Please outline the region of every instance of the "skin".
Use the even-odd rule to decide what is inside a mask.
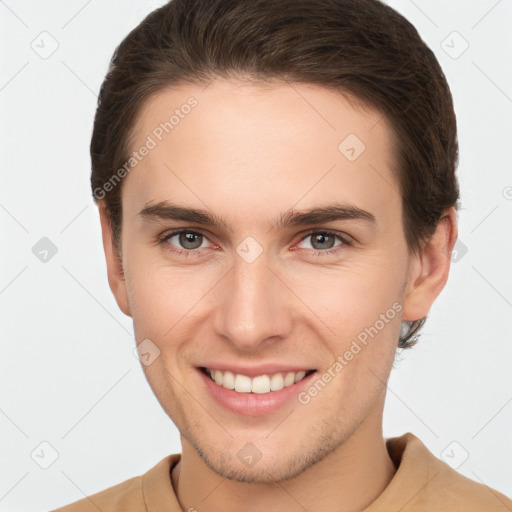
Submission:
[[[454,208],[447,210],[430,240],[416,256],[408,251],[402,224],[402,207],[398,183],[392,171],[394,160],[390,127],[378,112],[342,95],[315,85],[282,83],[265,84],[217,79],[205,89],[191,84],[159,92],[145,104],[134,127],[134,149],[143,144],[149,133],[192,95],[199,103],[125,179],[122,190],[123,211],[120,255],[112,245],[111,229],[102,200],[99,204],[109,282],[121,311],[132,317],[137,343],[149,337],[162,353],[144,371],[157,399],[181,433],[182,459],[172,472],[172,482],[183,510],[236,511],[362,510],[377,498],[397,471],[387,453],[382,432],[382,416],[387,382],[394,359],[401,321],[424,318],[446,283],[457,228]],[[317,369],[321,375],[346,351],[359,333],[374,323],[397,302],[403,309],[305,406],[294,399],[278,412],[259,417],[240,416],[222,408],[205,391],[194,367],[207,361],[247,364],[284,362]],[[269,230],[269,223],[291,208],[301,210],[335,201],[354,205],[375,215],[375,225],[361,220],[336,220],[325,224]],[[138,214],[145,206],[166,200],[222,215],[232,230],[179,221],[148,222]],[[195,256],[185,256],[172,251],[187,249],[176,236],[159,246],[157,238],[174,228],[187,228],[200,235]],[[341,141],[352,132],[367,145],[365,151],[352,163],[337,149]],[[317,245],[309,230],[334,229],[354,241],[335,254],[341,242],[337,239]],[[253,237],[264,251],[253,263],[246,263],[235,250],[247,236]],[[249,441],[261,452],[261,459],[251,468],[241,463],[236,454]]]

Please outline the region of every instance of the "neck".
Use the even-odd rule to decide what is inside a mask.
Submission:
[[[341,512],[352,512],[361,511],[373,502],[385,489],[395,474],[396,469],[388,454],[382,432],[382,411],[376,418],[366,417],[364,421],[349,438],[321,460],[293,478],[274,483],[247,483],[229,480],[221,477],[209,468],[200,457],[194,447],[182,437],[182,458],[172,471],[172,483],[182,510],[206,509],[210,512],[234,512],[240,510],[248,512],[258,512],[264,509],[268,512],[295,511],[307,510],[311,512],[334,510]]]

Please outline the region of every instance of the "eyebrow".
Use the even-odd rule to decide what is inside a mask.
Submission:
[[[326,206],[316,207],[302,211],[291,209],[282,214],[278,219],[270,223],[270,230],[279,229],[294,226],[317,225],[338,220],[361,220],[376,225],[376,218],[372,213],[352,205],[335,203]],[[232,232],[232,228],[224,218],[208,210],[191,208],[178,205],[165,201],[154,204],[148,204],[139,212],[140,216],[150,221],[169,220],[185,221],[211,227],[217,227]]]

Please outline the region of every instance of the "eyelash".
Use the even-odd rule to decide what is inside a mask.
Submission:
[[[351,246],[352,244],[351,240],[345,235],[343,233],[331,230],[312,230],[307,232],[300,241],[301,242],[314,234],[320,234],[333,236],[339,239],[342,243],[334,248],[324,251],[312,249],[313,253],[318,257],[336,255],[346,248],[346,246]],[[188,257],[201,256],[198,253],[201,249],[168,249],[169,244],[168,243],[169,239],[177,235],[184,233],[199,235],[208,238],[200,231],[185,229],[181,229],[165,233],[158,237],[158,244],[166,249],[176,254]]]

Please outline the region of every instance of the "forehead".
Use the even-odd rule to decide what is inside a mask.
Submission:
[[[266,215],[274,219],[277,213],[294,206],[302,208],[335,201],[348,202],[365,210],[370,202],[376,208],[400,208],[400,199],[394,171],[392,133],[386,120],[379,112],[354,99],[314,84],[245,82],[218,79],[206,87],[190,84],[164,90],[154,95],[143,105],[133,129],[132,150],[136,151],[145,144],[153,147],[128,175],[123,190],[123,205],[127,201],[139,210],[149,203],[168,200],[215,210],[222,209],[228,218],[246,211],[248,217]]]

